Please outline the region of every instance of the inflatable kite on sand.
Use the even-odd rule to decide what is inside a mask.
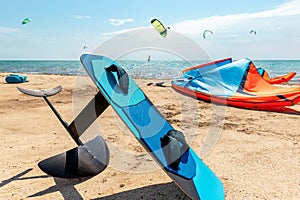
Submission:
[[[183,70],[181,79],[179,79],[172,81],[172,87],[178,92],[206,101],[210,101],[214,103],[232,106],[241,108],[257,110],[273,111],[287,113],[300,114],[299,112],[285,106],[292,106],[300,102],[300,88],[294,88],[280,87],[272,85],[261,76],[252,61],[248,59],[243,59],[233,62],[231,58],[227,58],[213,62],[207,63]]]

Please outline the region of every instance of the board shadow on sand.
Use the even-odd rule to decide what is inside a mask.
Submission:
[[[174,182],[158,184],[143,187],[122,192],[108,196],[96,198],[92,200],[118,200],[129,199],[133,200],[144,199],[157,199],[155,200],[164,199],[179,199],[186,200],[191,199],[186,195],[178,188]],[[84,199],[74,186],[86,180],[80,179],[69,179],[53,178],[56,184],[44,190],[28,196],[28,198],[33,197],[38,197],[55,192],[60,192],[64,199],[76,199],[80,200]]]
[[[90,178],[71,179],[55,178],[53,178],[56,184],[42,191],[36,193],[29,196],[27,197],[39,197],[48,194],[56,192],[60,192],[62,195],[64,200],[65,199],[75,199],[80,200],[84,198],[80,195],[80,194],[74,186],[85,181]]]
[[[139,188],[126,191],[115,194],[109,196],[92,199],[93,200],[118,200],[129,199],[133,200],[148,199],[162,200],[163,199],[177,199],[188,200],[190,199],[184,192],[179,189],[177,185],[173,182],[168,182],[170,183],[165,183],[152,185]]]
[[[13,181],[22,180],[32,179],[41,178],[48,178],[51,176],[45,175],[38,176],[24,177],[22,179],[22,176],[28,173],[34,169],[32,168],[30,168],[26,170],[8,179],[4,180],[0,183],[0,187],[4,187],[3,186],[8,184]]]

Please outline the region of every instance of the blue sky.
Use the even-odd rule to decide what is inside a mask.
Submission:
[[[83,52],[83,46],[87,45],[90,51],[106,40],[123,31],[144,27],[151,27],[150,20],[154,18],[158,18],[173,31],[183,34],[191,39],[203,48],[212,59],[227,57],[241,58],[246,57],[254,59],[300,59],[300,0],[220,0],[216,1],[190,0],[166,0],[162,1],[114,0],[107,1],[97,0],[13,0],[1,1],[2,9],[0,13],[0,59],[78,59]],[[214,35],[209,35],[207,39],[203,39],[202,32],[207,29],[213,30]],[[31,18],[31,22],[25,25],[21,25],[21,21],[27,17]],[[251,29],[257,30],[257,35],[249,34]]]

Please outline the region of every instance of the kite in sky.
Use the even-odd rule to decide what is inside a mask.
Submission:
[[[29,18],[25,18],[22,22],[22,25],[24,25],[30,22],[30,19]]]
[[[250,33],[251,34],[252,34],[256,35],[256,31],[255,30],[251,30]]]
[[[203,38],[206,39],[206,34],[209,33],[213,34],[214,33],[210,30],[205,30],[203,33]]]
[[[155,29],[159,32],[162,37],[166,37],[167,35],[167,29],[171,29],[169,27],[165,28],[165,26],[157,19],[153,19],[152,18],[151,23]]]

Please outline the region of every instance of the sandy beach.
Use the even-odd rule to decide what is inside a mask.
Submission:
[[[66,121],[71,122],[75,116],[97,91],[89,78],[84,76],[39,75],[27,74],[29,82],[18,84],[5,84],[6,73],[0,73],[0,123],[1,151],[0,199],[173,199],[189,199],[156,164],[121,121],[110,107],[106,110],[82,137],[82,141],[87,141],[100,134],[106,141],[110,149],[110,163],[106,170],[96,176],[86,180],[80,179],[68,180],[50,177],[38,168],[37,164],[42,160],[77,146],[42,99],[31,97],[20,93],[16,88],[17,86],[29,89],[40,89],[51,88],[61,84],[63,89],[61,93],[49,98]],[[150,82],[156,83],[162,80],[144,80],[138,79],[137,83],[172,125],[185,134],[188,142],[197,153],[203,156],[203,160],[223,182],[227,200],[249,199],[278,199],[293,200],[300,199],[300,116],[269,112],[246,110],[230,107],[217,106],[190,98],[177,93],[170,87],[170,81],[165,81],[167,87],[158,87],[154,84],[147,86]],[[211,138],[217,143],[207,142],[206,137],[214,131],[217,138]]]

